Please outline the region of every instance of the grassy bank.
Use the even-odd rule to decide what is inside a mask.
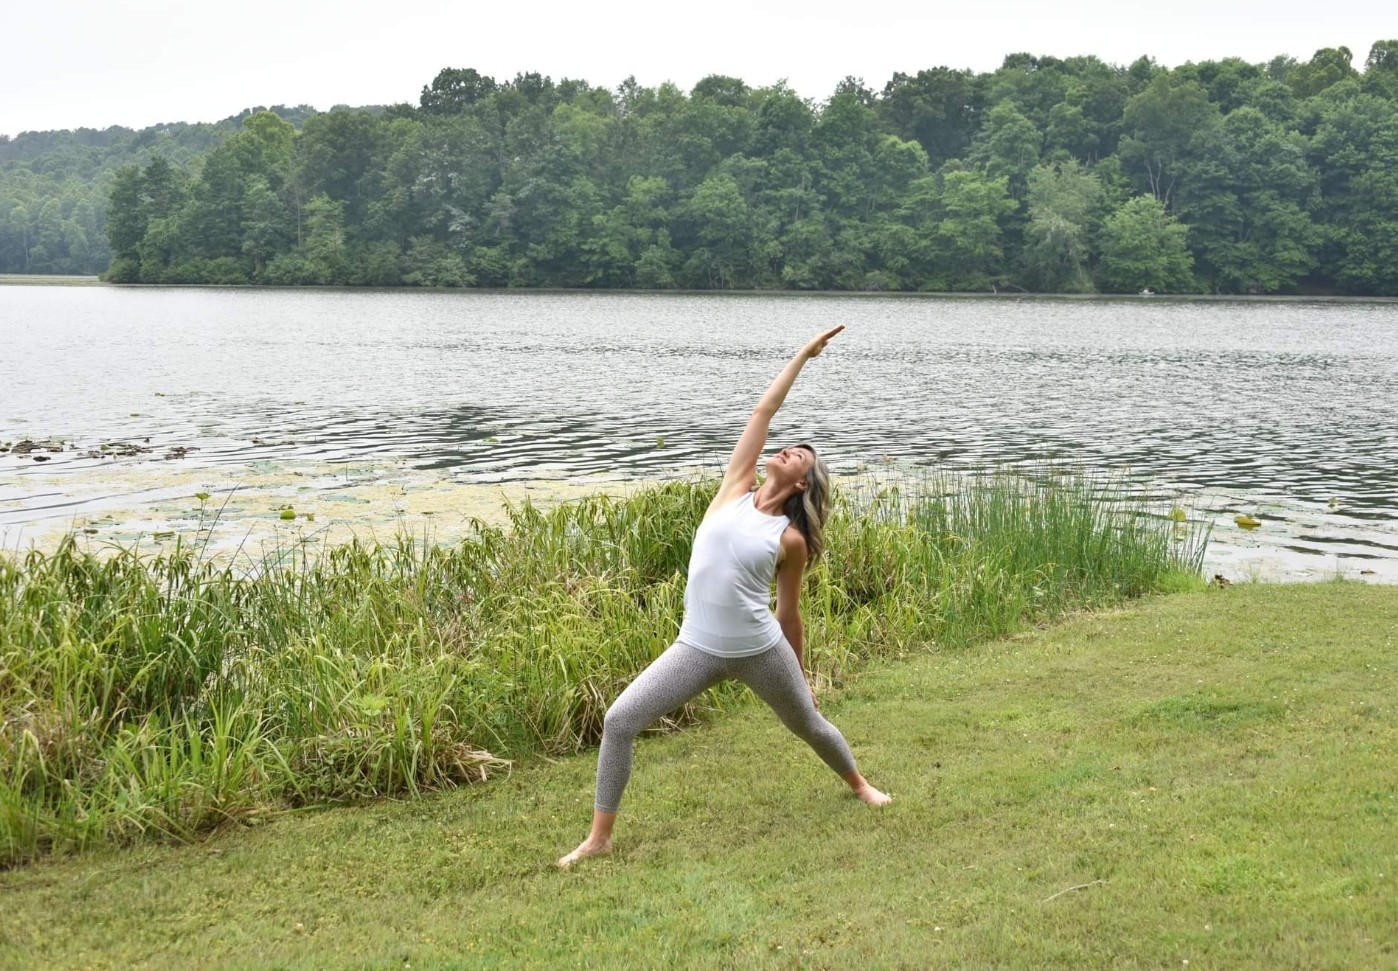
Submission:
[[[152,837],[184,838],[267,812],[482,782],[513,761],[573,753],[596,742],[606,706],[677,630],[690,537],[715,485],[689,482],[652,489],[621,500],[596,497],[543,512],[529,505],[513,509],[506,527],[480,524],[470,539],[452,547],[350,544],[243,575],[201,560],[188,545],[150,559],[126,552],[99,560],[66,543],[53,553],[0,564],[0,863],[18,863],[43,854]],[[930,478],[848,492],[829,530],[831,556],[809,579],[804,605],[812,664],[824,684],[836,684],[871,659],[994,636],[1084,605],[1112,602],[1156,589],[1182,569],[1196,571],[1201,544],[1165,519],[1097,501],[1088,480],[1042,477],[972,481]],[[677,721],[731,705],[740,692],[727,685],[688,707]]]
[[[1398,744],[1398,605],[1393,588],[1328,583],[1308,586],[1243,586],[1156,598],[968,649],[918,653],[872,667],[824,704],[872,779],[895,794],[894,804],[876,813],[859,804],[756,702],[698,729],[642,738],[613,857],[561,873],[550,862],[583,834],[591,808],[593,756],[533,762],[494,784],[426,797],[282,818],[273,825],[227,831],[194,846],[150,846],[44,861],[0,875],[0,964],[9,967],[615,967],[1378,968],[1398,965],[1398,806],[1391,761]]]
[[[89,286],[102,285],[98,276],[65,275],[13,274],[0,274],[0,285],[38,285]]]

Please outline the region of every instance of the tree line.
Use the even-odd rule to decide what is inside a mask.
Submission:
[[[13,137],[0,134],[0,273],[97,275],[107,269],[113,256],[105,232],[105,213],[116,171],[129,163],[143,166],[160,156],[182,168],[240,130],[253,109],[215,123],[166,123],[139,130],[118,126],[58,131],[25,132]],[[271,110],[298,125],[316,111],[308,106],[276,107]]]
[[[754,89],[735,77],[708,76],[687,93],[672,84],[646,88],[629,79],[614,90],[527,73],[503,83],[470,69],[444,69],[422,91],[419,104],[311,115],[300,128],[273,112],[254,113],[216,147],[182,165],[160,158],[115,172],[105,213],[111,280],[127,282],[529,287],[924,290],[1398,294],[1398,40],[1375,43],[1360,72],[1346,48],[1322,49],[1305,63],[1281,56],[1261,65],[1231,58],[1165,69],[1145,57],[1124,68],[1093,58],[1009,56],[997,71],[981,74],[942,67],[894,77],[879,92],[850,77],[818,105],[781,84]]]

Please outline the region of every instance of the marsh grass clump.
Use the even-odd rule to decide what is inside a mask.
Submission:
[[[468,539],[448,548],[404,537],[389,545],[361,543],[270,558],[249,573],[206,560],[200,548],[179,542],[155,555],[118,548],[99,558],[67,537],[54,552],[0,560],[0,863],[12,864],[39,854],[146,837],[186,838],[224,823],[290,807],[343,802],[484,781],[514,759],[576,751],[598,741],[605,708],[629,680],[674,638],[681,615],[690,540],[717,483],[691,480],[647,489],[626,498],[595,496],[545,511],[529,503],[508,508],[504,526],[475,523]],[[810,661],[822,683],[837,683],[864,663],[924,645],[954,646],[1080,607],[1142,594],[1201,566],[1203,538],[1192,531],[1182,540],[1169,516],[1104,498],[1088,478],[1044,475],[959,479],[929,475],[857,483],[843,491],[828,527],[829,555],[809,576],[805,607]],[[736,702],[745,691],[727,684],[675,714],[678,723]]]

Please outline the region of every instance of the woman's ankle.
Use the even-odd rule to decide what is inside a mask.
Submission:
[[[609,812],[598,809],[594,809],[594,816],[588,838],[588,842],[610,843],[617,815],[615,811]]]

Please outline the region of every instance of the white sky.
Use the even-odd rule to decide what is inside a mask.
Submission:
[[[0,13],[0,133],[117,124],[138,128],[164,121],[214,121],[253,105],[416,103],[421,88],[443,67],[471,67],[504,81],[524,70],[583,79],[612,89],[631,73],[646,87],[670,80],[687,89],[708,73],[730,74],[758,87],[785,77],[799,94],[820,101],[847,75],[861,76],[878,91],[893,73],[943,65],[986,72],[1015,50],[1063,57],[1086,53],[1123,65],[1146,53],[1165,65],[1230,56],[1261,62],[1283,53],[1305,60],[1319,47],[1348,45],[1359,68],[1373,41],[1398,36],[1398,18],[1388,0],[1334,0],[1175,0],[1145,4],[1106,0],[837,1],[713,0],[677,4],[658,0],[522,0],[482,3],[471,0],[313,3],[261,0],[226,3],[157,0],[3,0]]]

